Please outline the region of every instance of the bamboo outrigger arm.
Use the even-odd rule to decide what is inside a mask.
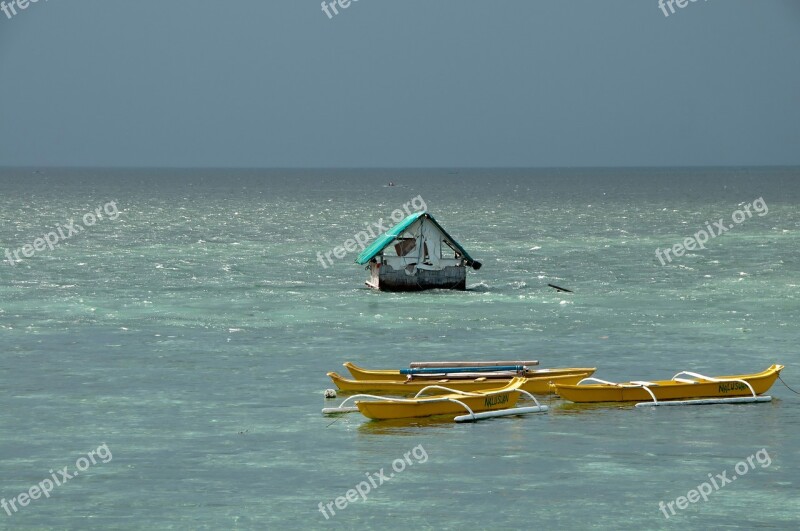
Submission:
[[[740,383],[746,385],[753,396],[746,397],[710,398],[706,399],[678,400],[658,402],[652,392],[646,388],[653,398],[653,402],[646,402],[634,404],[636,407],[657,406],[700,405],[731,404],[741,403],[768,402],[772,400],[772,396],[758,396],[750,383],[743,379],[731,378],[722,379],[705,376],[697,373],[686,371],[682,371],[673,376],[672,380],[686,383],[688,380],[679,377],[683,375],[689,376],[698,380],[703,380],[718,383]]]
[[[658,406],[703,405],[748,403],[761,402],[768,402],[772,400],[772,396],[758,396],[751,384],[746,380],[735,378],[715,378],[688,371],[682,371],[673,376],[672,380],[684,383],[698,383],[697,380],[703,380],[716,383],[740,383],[747,386],[753,396],[741,397],[715,398],[684,400],[663,400],[659,402],[650,386],[658,385],[651,382],[639,381],[634,381],[624,384],[602,380],[597,378],[589,377],[581,380],[578,385],[588,382],[593,382],[625,388],[642,388],[652,397],[652,402],[635,403],[635,407]],[[685,375],[695,379],[691,380],[680,377]]]
[[[540,404],[536,398],[530,393],[523,390],[519,390],[520,394],[524,395],[533,400],[536,405],[525,407],[515,407],[497,411],[490,411],[475,413],[465,404],[461,403],[469,412],[469,414],[457,416],[454,419],[455,422],[471,422],[488,418],[499,417],[513,415],[519,415],[531,413],[544,412],[548,411],[548,406]]]
[[[489,418],[540,412],[546,412],[549,408],[545,405],[541,405],[532,394],[524,390],[516,389],[515,391],[533,400],[536,405],[525,407],[514,407],[501,410],[488,411],[476,413],[465,403],[452,397],[435,397],[422,399],[429,403],[448,402],[458,404],[466,410],[467,414],[454,417],[454,422],[470,422]],[[349,397],[336,407],[322,409],[322,414],[339,414],[359,411],[357,406],[345,406],[348,402],[360,399],[368,399],[380,401],[388,401],[406,403],[418,403],[421,395],[425,394],[428,390],[441,390],[461,396],[489,396],[506,392],[508,390],[501,389],[493,392],[477,393],[457,390],[438,385],[430,385],[421,390],[411,399],[395,398],[366,394],[360,394]]]

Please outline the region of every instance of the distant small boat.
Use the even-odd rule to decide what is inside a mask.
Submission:
[[[671,380],[635,381],[616,383],[587,377],[576,385],[554,384],[555,393],[567,400],[578,403],[607,402],[644,402],[636,405],[659,405],[705,403],[736,403],[768,401],[772,398],[759,396],[769,390],[776,380],[784,366],[776,364],[759,373],[740,375],[710,377],[687,371],[676,374]]]
[[[413,398],[408,399],[383,397],[370,395],[356,395],[347,399],[336,408],[323,408],[323,414],[334,414],[358,411],[368,418],[376,420],[411,418],[455,414],[462,413],[453,419],[457,422],[469,422],[486,418],[548,411],[548,407],[540,404],[531,394],[520,389],[524,379],[515,377],[506,385],[500,388],[475,392],[464,392],[440,386],[429,386],[423,389]],[[526,407],[514,407],[522,394],[531,399],[537,405]],[[444,391],[448,394],[431,397],[420,396],[432,390]],[[354,402],[356,406],[345,406],[350,401]]]

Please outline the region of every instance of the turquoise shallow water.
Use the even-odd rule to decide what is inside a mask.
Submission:
[[[785,363],[784,379],[796,388],[800,271],[799,170],[715,170],[259,172],[231,171],[174,172],[66,171],[32,175],[30,171],[4,170],[0,179],[0,252],[21,247],[60,225],[114,199],[121,213],[15,265],[0,263],[0,427],[0,498],[11,499],[104,443],[113,455],[9,516],[0,509],[1,528],[191,529],[314,528],[420,529],[609,528],[795,528],[798,518],[800,399],[777,381],[770,404],[697,408],[637,409],[615,405],[573,406],[548,396],[549,414],[460,425],[440,421],[369,422],[356,415],[335,420],[320,416],[327,373],[349,360],[374,368],[401,366],[418,359],[538,358],[544,366],[598,366],[597,377],[614,380],[668,378],[681,369],[716,374],[754,372],[775,363]],[[420,194],[439,221],[485,266],[468,276],[468,292],[377,293],[362,287],[367,274],[348,256],[325,270],[315,258]],[[744,221],[701,249],[661,266],[653,251],[672,245],[761,196],[770,212]],[[667,520],[658,508],[720,473],[764,448],[772,459]],[[420,445],[428,456],[327,520],[318,509]],[[546,283],[568,286],[575,294],[556,294]]]

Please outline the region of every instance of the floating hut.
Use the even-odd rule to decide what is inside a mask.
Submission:
[[[367,268],[370,272],[370,278],[365,282],[369,287],[386,291],[419,291],[429,289],[443,289],[466,290],[466,268],[480,269],[481,263],[474,260],[455,239],[451,237],[426,210],[412,214],[380,236],[357,257],[356,263],[363,265],[368,264]]]

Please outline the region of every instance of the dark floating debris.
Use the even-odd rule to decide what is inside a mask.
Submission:
[[[573,291],[563,288],[560,287],[553,284],[548,284],[548,286],[553,288],[561,292],[573,293]]]

